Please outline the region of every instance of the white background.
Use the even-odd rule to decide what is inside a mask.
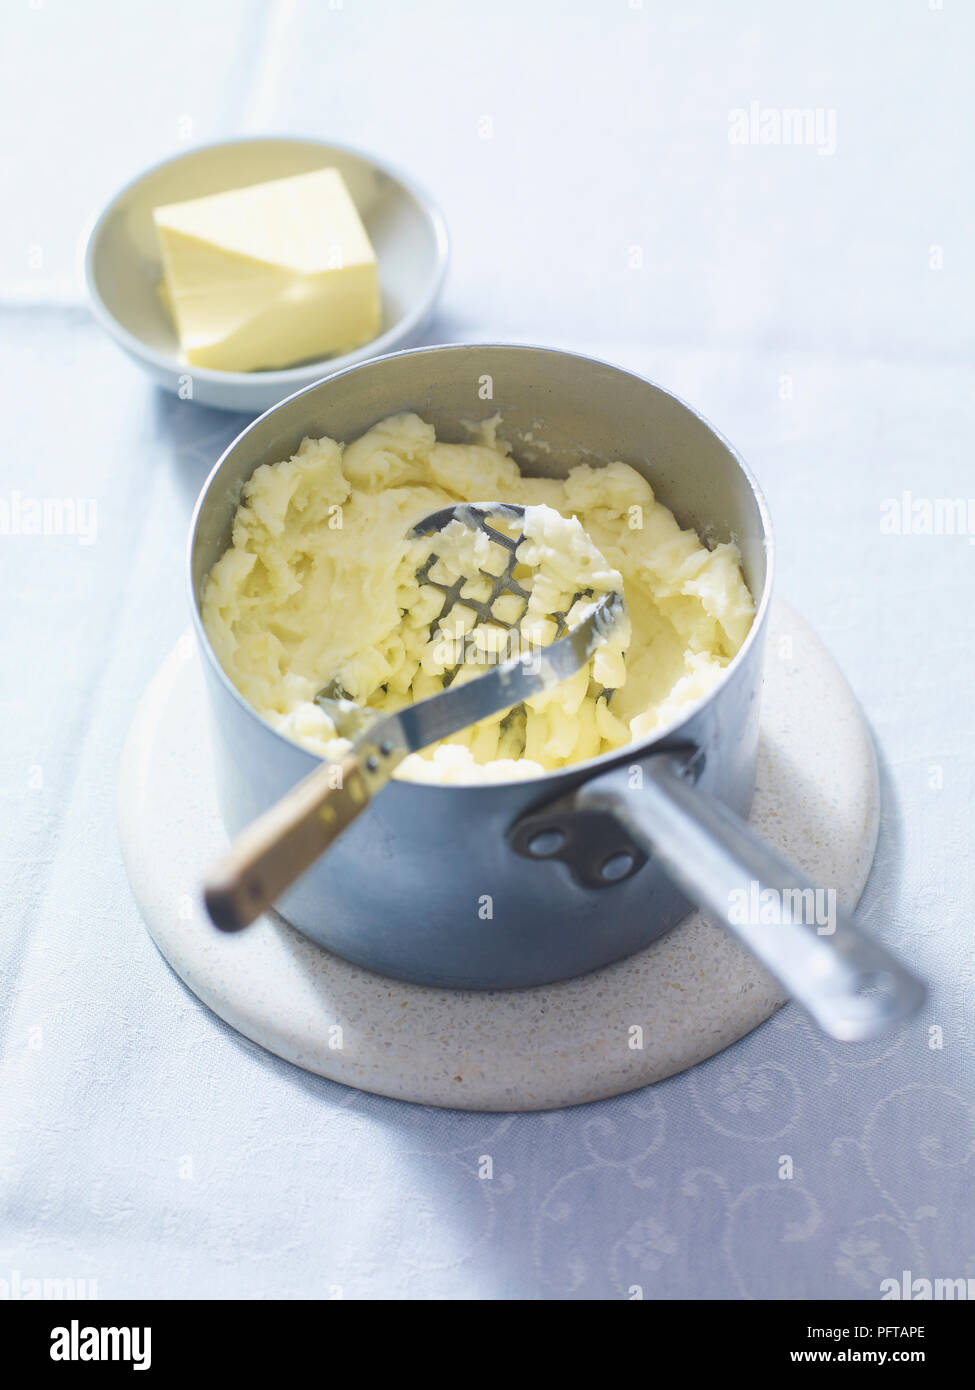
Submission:
[[[972,1073],[973,542],[966,536],[884,535],[883,499],[972,496],[973,217],[970,76],[975,11],[960,0],[828,0],[824,3],[502,0],[485,3],[231,3],[4,0],[0,370],[5,399],[2,495],[95,499],[98,539],[0,537],[4,623],[2,776],[6,885],[0,935],[3,1118],[0,1127],[0,1276],[96,1278],[101,1296],[594,1297],[754,1296],[875,1298],[885,1275],[975,1276],[975,1242],[961,1217],[975,1149]],[[474,337],[545,342],[615,359],[686,397],[740,447],[766,489],[778,529],[780,592],[811,620],[846,670],[879,740],[885,819],[864,913],[934,985],[927,1012],[893,1042],[853,1049],[823,1042],[794,1008],[694,1073],[632,1097],[547,1116],[495,1117],[426,1111],[344,1090],[274,1060],[211,1017],[173,977],[148,940],[126,886],[114,826],[114,789],[122,739],[142,689],[187,622],[181,561],[189,510],[211,463],[244,422],[157,393],[97,330],[84,306],[76,265],[86,226],[118,185],[179,148],[235,134],[291,132],[351,143],[405,168],[442,203],[454,240],[451,273],[430,342]],[[752,103],[834,112],[837,148],[730,144],[729,114]],[[479,1155],[493,1155],[494,1181],[476,1179]],[[796,1179],[777,1180],[782,1153],[794,1157]]]

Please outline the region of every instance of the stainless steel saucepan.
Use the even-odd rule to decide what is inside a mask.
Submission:
[[[193,518],[189,549],[193,615],[209,692],[219,799],[227,830],[234,836],[310,772],[320,760],[273,729],[246,703],[220,667],[201,624],[200,606],[206,575],[227,546],[242,486],[260,464],[288,458],[306,436],[351,440],[388,415],[412,409],[434,425],[439,439],[467,443],[470,422],[497,414],[524,472],[562,477],[573,464],[625,460],[649,479],[658,498],[710,544],[734,540],[757,608],[752,630],[717,687],[675,723],[612,753],[531,780],[493,785],[433,786],[394,780],[321,860],[279,900],[281,915],[312,940],[376,972],[426,984],[477,989],[527,987],[579,975],[640,950],[679,922],[695,900],[746,944],[833,1037],[860,1040],[913,1013],[924,996],[919,982],[839,908],[833,934],[821,934],[803,911],[808,881],[746,827],[756,765],[764,645],[772,583],[772,536],[765,502],[748,469],[727,442],[687,405],[646,380],[598,360],[549,349],[501,345],[450,345],[397,353],[347,369],[284,400],[248,427],[221,457],[204,487]],[[733,905],[774,889],[785,908],[776,924],[740,923]]]

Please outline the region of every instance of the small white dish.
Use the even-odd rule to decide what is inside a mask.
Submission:
[[[369,156],[344,147],[304,138],[266,137],[236,140],[195,148],[153,167],[123,188],[99,217],[89,237],[85,257],[85,278],[95,318],[156,383],[184,398],[221,409],[260,413],[295,391],[353,363],[409,345],[428,320],[442,287],[448,260],[448,240],[444,219],[433,202],[405,177]],[[238,373],[188,366],[180,361],[177,335],[157,292],[163,273],[151,212],[158,206],[324,167],[335,167],[341,172],[373,243],[378,260],[383,309],[381,335],[349,354],[306,362],[281,370]]]

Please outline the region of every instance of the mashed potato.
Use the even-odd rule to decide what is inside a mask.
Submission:
[[[331,439],[305,439],[291,460],[260,466],[243,489],[229,548],[210,572],[201,613],[213,650],[243,697],[281,733],[326,757],[337,757],[349,746],[313,697],[328,684],[361,705],[391,711],[439,691],[461,652],[465,679],[490,643],[472,610],[454,609],[455,630],[437,628],[444,594],[415,576],[432,542],[409,538],[410,527],[432,511],[464,501],[503,501],[528,506],[519,558],[537,570],[531,601],[518,630],[533,641],[551,642],[559,630],[547,615],[566,612],[570,627],[604,593],[622,586],[628,618],[578,674],[547,693],[404,760],[395,774],[406,779],[453,783],[527,778],[619,747],[660,727],[712,688],[748,633],[755,612],[734,545],[722,544],[709,551],[693,530],[682,530],[639,472],[618,461],[604,467],[578,466],[563,480],[524,477],[489,425],[474,444],[438,443],[433,428],[413,413],[385,419],[346,447]],[[475,544],[498,550],[486,537],[456,531],[436,543],[451,571],[430,570],[430,578],[447,582],[475,558],[498,574],[497,560],[463,551]]]

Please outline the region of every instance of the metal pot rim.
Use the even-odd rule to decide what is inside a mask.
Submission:
[[[249,433],[279,409],[328,382],[395,358],[469,350],[473,348],[532,352],[572,358],[620,373],[668,395],[704,425],[724,446],[737,465],[754,495],[761,520],[766,561],[764,582],[750,630],[743,643],[712,690],[694,702],[672,720],[643,739],[532,778],[512,779],[503,783],[413,783],[400,779],[393,784],[407,787],[420,786],[444,792],[496,791],[498,787],[547,784],[568,773],[590,776],[621,760],[630,749],[637,758],[670,740],[700,711],[714,700],[746,659],[754,643],[760,639],[770,602],[774,577],[774,540],[770,515],[764,494],[744,459],[719,430],[681,397],[654,382],[615,363],[581,353],[526,343],[481,342],[438,344],[400,350],[355,363],[306,386],[279,401],[246,426],[224,450],[206,478],[193,509],[188,538],[186,571],[193,628],[202,653],[222,684],[242,709],[291,750],[296,748],[318,763],[322,756],[276,730],[239,692],[216,657],[204,628],[193,584],[193,552],[201,511],[219,471],[230,454]]]

